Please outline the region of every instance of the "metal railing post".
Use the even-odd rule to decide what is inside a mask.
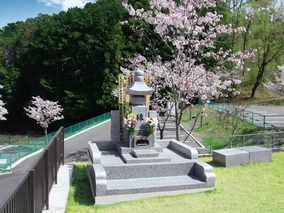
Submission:
[[[35,171],[36,170],[32,169],[30,171],[30,190],[31,194],[30,192],[31,198],[30,197],[31,201],[31,205],[30,203],[31,207],[30,205],[31,209],[31,213],[35,213]]]
[[[45,174],[45,193],[46,201],[45,205],[47,210],[49,209],[49,152],[49,151],[50,150],[46,149],[44,155],[45,172],[44,170]],[[51,173],[53,170],[52,168],[52,171],[50,171]],[[56,171],[55,173],[57,173]]]
[[[266,115],[263,115],[264,119],[263,117],[263,128],[265,128],[266,120]]]
[[[60,140],[61,144],[61,160],[63,166],[65,162],[64,161],[64,130],[62,126],[61,136],[62,134],[61,138],[61,142]]]
[[[58,154],[58,149],[57,151],[58,143],[58,137],[56,137],[55,140],[55,151],[54,149],[55,153],[55,166],[54,164],[55,168],[55,181],[54,181],[56,185],[58,181],[57,179],[59,177],[57,175],[57,171],[58,157],[57,158]]]

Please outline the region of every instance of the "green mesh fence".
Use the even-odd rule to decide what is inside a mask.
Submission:
[[[64,137],[66,138],[78,133],[89,128],[101,123],[110,119],[110,112],[103,114],[99,116],[95,117],[85,121],[71,126],[64,129]]]
[[[281,128],[283,128],[283,126],[277,126],[277,124],[271,124],[271,122],[267,122],[270,120],[276,118],[280,118],[284,119],[284,115],[280,114],[274,114],[276,115],[270,114],[261,114],[253,112],[246,110],[244,110],[240,116],[239,114],[240,118],[241,118],[247,122],[257,126],[259,126],[266,129]],[[211,102],[208,105],[208,107],[215,110],[219,112],[234,112],[235,108],[235,106],[227,104],[218,103],[213,101],[209,101]],[[201,103],[201,101],[198,102]]]
[[[203,138],[199,141],[206,147],[207,152],[212,153],[212,150],[215,150],[227,148],[232,148],[246,146],[260,146],[270,148],[275,148],[284,147],[284,132],[277,132],[273,133],[253,134],[241,135],[237,135],[230,137],[217,137]]]
[[[53,132],[43,136],[34,135],[32,136],[25,135],[27,136],[19,135],[8,135],[0,136],[0,173],[8,172],[12,172],[12,164],[20,159],[37,151],[44,148],[56,133],[57,132]],[[110,112],[104,114],[82,122],[68,127],[64,128],[64,137],[66,138],[78,133],[89,128],[101,123],[110,119]]]

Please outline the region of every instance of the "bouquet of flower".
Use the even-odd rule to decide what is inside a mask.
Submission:
[[[124,122],[129,131],[129,134],[133,137],[135,134],[135,127],[137,123],[136,116],[136,114],[132,113],[130,113],[124,120]]]
[[[158,124],[158,123],[157,119],[152,117],[148,117],[145,122],[144,124],[146,125],[146,130],[147,130],[149,134],[154,134],[154,132]]]

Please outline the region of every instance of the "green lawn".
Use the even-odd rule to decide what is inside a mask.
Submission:
[[[166,213],[179,212],[196,212],[200,213],[211,212],[234,212],[238,213],[243,212],[254,213],[270,212],[284,212],[284,152],[280,152],[272,154],[272,162],[264,163],[255,163],[227,168],[212,164],[212,158],[200,158],[213,166],[216,177],[216,181],[215,190],[190,194],[185,194],[173,196],[163,196],[113,204],[111,205],[96,205],[93,200],[86,172],[86,162],[76,163],[71,184],[66,211],[66,213],[80,213],[105,212],[109,213],[114,212],[143,212],[147,213],[160,212]]]
[[[225,129],[218,122],[216,118],[219,114],[214,110],[210,108],[206,108],[205,113],[206,111],[206,116],[203,117],[203,122],[202,120],[203,125],[201,127],[201,117],[199,116],[196,123],[195,128],[193,128],[192,133],[192,134],[195,138],[199,139],[216,136],[230,136],[232,135],[227,135]],[[240,122],[239,128],[235,135],[252,134],[257,134],[264,131],[263,129],[259,127],[246,122],[242,122],[241,124]],[[192,127],[194,126],[195,120],[194,118],[190,119],[190,113],[186,111],[183,115],[181,122],[182,126],[189,131],[191,131]],[[192,116],[193,116],[197,115],[200,110],[201,106],[200,105],[196,105],[192,110]]]

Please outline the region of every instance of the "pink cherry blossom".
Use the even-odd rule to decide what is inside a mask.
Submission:
[[[218,37],[223,34],[242,33],[245,29],[243,28],[233,29],[231,25],[220,24],[221,15],[209,10],[204,14],[200,12],[207,8],[216,6],[216,0],[185,0],[178,3],[173,0],[151,0],[150,3],[152,10],[146,11],[140,9],[136,10],[130,5],[123,3],[124,7],[129,11],[129,14],[138,20],[143,20],[154,26],[154,31],[159,37],[170,49],[173,59],[169,61],[165,61],[157,54],[155,62],[149,61],[143,56],[139,55],[128,60],[132,65],[130,69],[122,68],[122,72],[129,75],[131,68],[138,67],[151,77],[151,86],[156,90],[152,96],[151,105],[157,112],[167,111],[166,102],[175,103],[176,106],[184,106],[175,108],[175,113],[176,125],[178,126],[180,122],[182,114],[187,105],[191,105],[191,100],[197,97],[201,98],[206,104],[208,100],[228,94],[225,93],[235,94],[239,94],[233,87],[241,82],[238,75],[239,71],[244,69],[244,60],[252,56],[254,51],[238,52],[235,53],[231,50],[216,49],[215,44]],[[199,59],[209,57],[216,60],[216,65],[209,68],[202,64]],[[142,26],[130,26],[135,32],[141,33],[141,40],[144,34]],[[231,70],[226,69],[229,62],[235,68]],[[157,50],[149,42],[149,49]],[[162,8],[167,8],[168,13],[163,12]],[[208,48],[217,50],[208,52]],[[177,139],[179,137],[177,132]]]
[[[45,133],[46,135],[47,133],[47,129],[50,123],[56,121],[56,120],[60,120],[64,118],[61,114],[63,110],[59,104],[58,106],[58,102],[48,101],[50,100],[44,100],[39,96],[35,97],[31,97],[34,99],[30,102],[34,105],[34,107],[30,106],[27,108],[23,108],[26,110],[26,114],[31,118],[37,121],[38,124],[44,129]]]

